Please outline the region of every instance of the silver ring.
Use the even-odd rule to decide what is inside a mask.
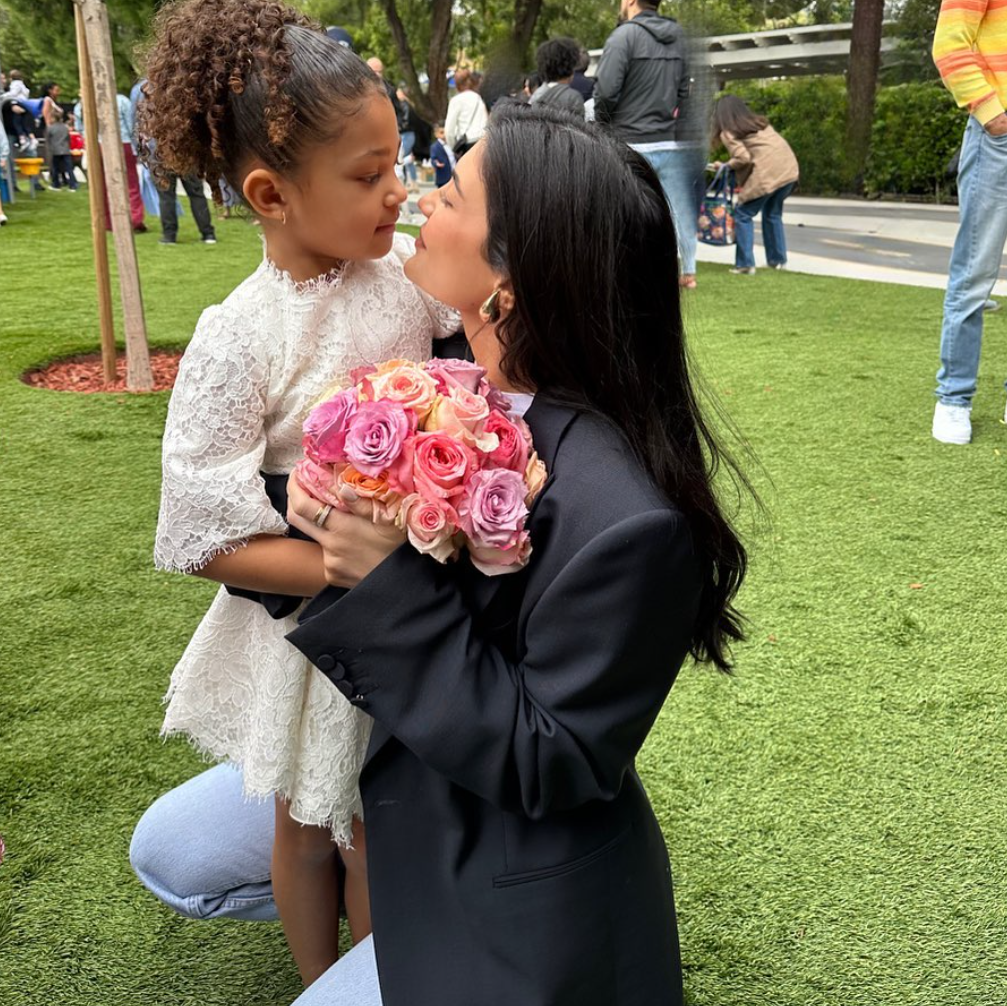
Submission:
[[[325,523],[329,515],[333,509],[332,505],[327,504],[320,507],[313,520],[314,525],[324,530]]]

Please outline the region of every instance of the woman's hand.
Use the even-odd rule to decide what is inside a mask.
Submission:
[[[353,588],[405,541],[405,534],[373,507],[372,500],[360,497],[346,486],[341,489],[340,497],[349,512],[331,510],[321,528],[313,522],[322,505],[304,490],[292,473],[288,482],[288,522],[317,541],[323,550],[325,578],[331,586]]]

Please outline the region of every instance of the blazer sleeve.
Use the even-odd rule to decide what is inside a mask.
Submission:
[[[430,768],[501,809],[537,819],[596,800],[613,800],[656,718],[686,654],[698,604],[701,576],[684,519],[670,510],[659,510],[628,518],[590,541],[563,567],[528,613],[523,660],[513,664],[481,634],[449,567],[440,566],[404,545],[352,590],[341,596],[323,590],[302,614],[300,627],[286,637],[349,696]]]

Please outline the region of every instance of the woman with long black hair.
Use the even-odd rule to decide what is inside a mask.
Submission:
[[[671,1006],[682,1003],[681,969],[670,869],[663,835],[633,764],[686,657],[729,669],[729,644],[743,635],[734,599],[746,570],[746,553],[717,501],[712,476],[725,457],[702,416],[689,370],[679,307],[675,233],[660,181],[643,157],[599,130],[553,110],[508,104],[494,112],[486,138],[459,162],[453,182],[420,201],[427,220],[406,273],[421,288],[460,311],[475,359],[524,414],[549,475],[529,517],[533,557],[521,573],[486,578],[464,559],[444,567],[406,546],[398,530],[371,522],[368,501],[345,495],[351,513],[332,512],[321,529],[312,523],[318,504],[291,482],[288,519],[323,545],[329,586],[311,601],[290,639],[376,726],[360,782],[368,830],[368,866],[373,933],[297,1000],[303,1006]],[[269,844],[264,822],[244,807],[226,770],[215,769],[165,798],[134,846],[134,863],[148,885],[177,904],[182,888],[219,915],[221,904],[269,898],[249,847]],[[185,841],[167,845],[172,818],[185,822]],[[219,824],[227,838],[200,839],[191,832]],[[154,829],[165,835],[161,860],[151,853]]]

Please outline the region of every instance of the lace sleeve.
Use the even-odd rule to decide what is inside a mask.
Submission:
[[[232,311],[218,305],[203,312],[181,364],[169,407],[163,443],[162,492],[154,555],[156,568],[169,571],[191,572],[202,567],[218,553],[234,551],[255,534],[286,534],[286,522],[271,506],[259,473],[266,445],[264,421],[266,415],[269,362],[261,337],[250,331]]]
[[[460,315],[456,310],[441,303],[419,288],[415,287],[420,296],[432,322],[432,339],[440,339],[450,337],[462,328]],[[415,239],[406,234],[397,233],[392,250],[402,263],[415,254]]]

